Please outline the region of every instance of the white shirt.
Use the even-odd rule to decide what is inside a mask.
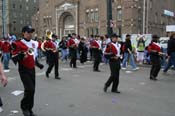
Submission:
[[[117,42],[116,43],[112,43],[115,47],[117,50],[117,56],[120,57],[120,49],[121,45]]]
[[[38,44],[39,46],[38,42],[33,40],[27,41],[23,39],[20,41],[23,42],[29,49],[33,49],[34,50],[33,53],[34,61],[35,59],[38,55]]]

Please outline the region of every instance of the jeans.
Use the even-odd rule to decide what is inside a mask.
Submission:
[[[62,62],[65,58],[66,61],[67,59],[68,52],[67,54],[67,49],[61,49],[62,57],[61,58]]]
[[[133,54],[130,54],[126,52],[124,54],[124,58],[122,63],[122,67],[126,67],[126,64],[128,60],[128,56],[130,59],[130,65],[131,65],[133,69],[137,67],[135,63]]]
[[[166,55],[162,56],[161,63],[161,67],[164,68],[165,68],[166,64],[166,56],[164,56]],[[165,53],[167,53],[167,49],[166,48],[162,48],[162,52]]]
[[[164,70],[164,72],[167,72],[169,68],[173,65],[175,69],[175,52],[173,52],[172,54],[171,52],[170,59],[169,58],[168,62]]]
[[[3,59],[4,69],[9,69],[9,63],[10,57],[10,53],[3,53]]]

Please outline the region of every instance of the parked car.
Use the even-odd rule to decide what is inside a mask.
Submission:
[[[167,45],[169,38],[170,37],[161,37],[159,40],[160,45],[163,49],[167,49]]]

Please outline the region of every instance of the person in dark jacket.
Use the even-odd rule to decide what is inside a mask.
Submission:
[[[61,59],[62,61],[66,60],[67,62],[67,42],[65,37],[64,36],[59,44],[60,49],[61,47],[61,55],[62,55]]]
[[[78,50],[80,54],[80,63],[82,63],[82,64],[87,61],[87,55],[88,49],[85,43],[85,38],[81,38],[80,42],[78,46]]]
[[[134,70],[138,70],[139,69],[136,65],[134,59],[134,57],[132,52],[132,48],[131,39],[130,41],[131,37],[128,33],[128,35],[126,35],[126,39],[124,45],[124,49],[125,47],[124,51],[124,55],[123,58],[124,56],[122,64],[122,69],[126,70],[124,69],[126,69],[126,64],[128,60],[129,57],[130,59],[130,63],[133,69]]]
[[[169,68],[173,65],[175,69],[175,33],[174,33],[170,36],[170,40],[168,42],[168,46],[167,50],[168,56],[168,63],[164,70],[163,71],[165,74],[167,72]]]

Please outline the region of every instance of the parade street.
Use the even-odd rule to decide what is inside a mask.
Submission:
[[[42,62],[45,66],[43,70],[36,68],[36,82],[35,105],[33,111],[39,116],[175,116],[175,73],[173,70],[169,70],[168,74],[163,74],[161,70],[157,81],[150,81],[149,78],[150,67],[140,67],[139,71],[125,70],[121,70],[120,75],[120,82],[119,89],[122,93],[120,94],[111,93],[111,86],[108,90],[107,93],[103,92],[104,84],[108,78],[110,74],[109,66],[105,64],[100,65],[101,72],[93,72],[92,64],[89,62],[86,64],[82,65],[78,63],[77,69],[69,68],[69,63],[60,63],[59,69],[61,80],[55,80],[53,72],[50,74],[50,78],[46,78],[45,73],[47,66],[44,59]],[[0,87],[0,91],[1,95],[4,105],[3,107],[4,111],[0,113],[0,116],[23,116],[20,107],[20,101],[23,96],[23,93],[15,96],[12,92],[17,91],[23,91],[23,86],[19,77],[18,68],[14,66],[11,61],[10,66],[10,72],[6,73],[9,81],[7,88]]]

